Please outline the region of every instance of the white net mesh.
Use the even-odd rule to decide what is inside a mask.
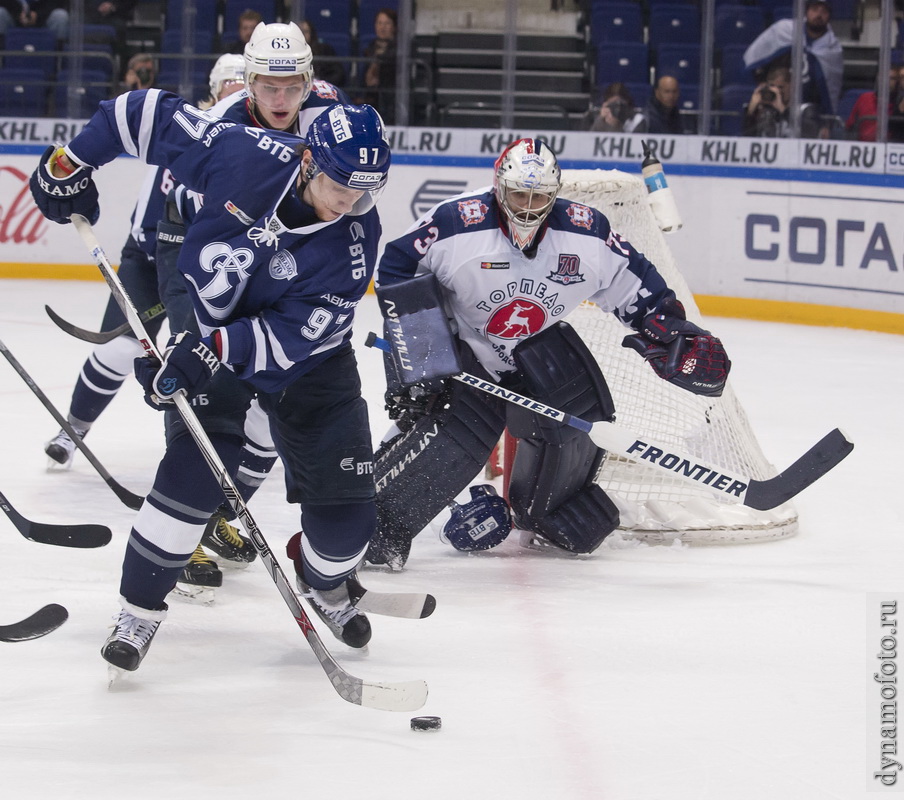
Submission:
[[[586,303],[566,319],[579,332],[600,363],[615,402],[617,422],[640,435],[646,435],[732,471],[745,473],[758,480],[773,477],[777,472],[766,459],[729,382],[721,398],[698,397],[659,378],[637,353],[620,345],[629,332],[612,314],[604,313],[594,305]],[[677,538],[690,543],[737,543],[793,536],[797,528],[797,515],[791,503],[765,513],[720,499],[708,490],[645,465],[608,456],[597,480],[618,505],[621,515],[621,529],[647,541],[667,541]],[[646,188],[641,178],[613,170],[565,171],[561,195],[601,210],[608,217],[614,229],[625,236],[632,245],[654,263],[686,308],[688,318],[707,328],[650,209]]]

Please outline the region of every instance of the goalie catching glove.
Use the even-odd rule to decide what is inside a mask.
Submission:
[[[162,410],[164,404],[173,402],[173,396],[180,391],[190,401],[204,390],[220,366],[220,361],[214,350],[218,332],[212,333],[213,344],[190,332],[186,331],[170,337],[161,365],[156,358],[148,356],[135,359],[135,375],[145,392],[145,400],[153,409]]]
[[[660,377],[690,392],[701,395],[717,397],[722,394],[730,369],[731,363],[719,339],[695,324],[686,320],[683,305],[677,300],[667,300],[655,313],[647,315],[643,321],[640,333],[628,336],[623,341],[623,346],[633,349],[642,355]]]
[[[43,153],[38,167],[32,174],[29,181],[29,186],[37,207],[45,217],[58,224],[70,224],[71,214],[79,214],[87,218],[92,226],[96,224],[100,216],[99,199],[97,188],[91,176],[93,169],[78,164],[74,170],[59,160],[64,152],[62,148],[51,146]],[[53,173],[55,167],[66,174],[57,178]]]

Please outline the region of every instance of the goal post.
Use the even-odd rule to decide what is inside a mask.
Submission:
[[[726,468],[762,480],[777,474],[759,445],[745,413],[729,382],[720,398],[697,396],[660,379],[636,351],[621,346],[622,339],[631,332],[612,315],[587,302],[566,318],[590,348],[601,367],[614,400],[618,424]],[[765,512],[719,500],[711,492],[644,465],[608,455],[596,479],[619,507],[622,531],[646,542],[667,542],[678,539],[690,544],[733,544],[768,540],[792,536],[797,531],[797,515],[792,503]],[[617,170],[564,170],[560,196],[599,209],[607,216],[613,227],[654,264],[685,306],[688,319],[707,328],[652,212],[643,179]],[[510,451],[504,460],[510,468]]]

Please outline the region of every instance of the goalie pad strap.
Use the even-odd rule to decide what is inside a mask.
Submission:
[[[439,284],[434,274],[429,273],[409,280],[376,288],[376,293],[380,308],[385,320],[385,329],[392,348],[392,363],[400,385],[407,386],[460,373],[462,368],[448,318],[445,312]]]

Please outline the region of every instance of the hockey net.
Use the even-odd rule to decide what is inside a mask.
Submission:
[[[566,320],[576,328],[599,362],[615,402],[617,422],[637,433],[677,447],[709,462],[760,480],[774,476],[777,472],[764,456],[730,381],[720,398],[699,397],[660,379],[637,353],[620,345],[629,332],[612,314],[586,302]],[[666,542],[676,539],[692,544],[741,543],[788,537],[797,531],[797,513],[790,503],[766,512],[718,499],[712,492],[658,470],[609,455],[604,461],[597,480],[619,507],[622,531],[647,542]],[[565,171],[561,196],[600,209],[618,231],[654,264],[686,308],[688,319],[707,327],[650,208],[646,187],[641,177],[614,170]]]

